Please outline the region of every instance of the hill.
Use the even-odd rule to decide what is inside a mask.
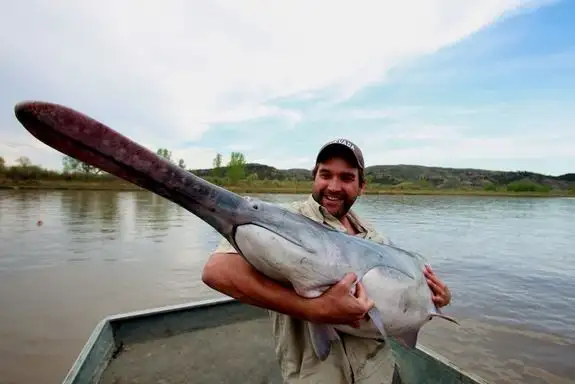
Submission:
[[[554,176],[525,171],[501,171],[466,168],[451,168],[400,164],[398,165],[374,165],[366,168],[366,176],[370,183],[375,184],[400,187],[411,184],[428,185],[438,189],[447,188],[489,188],[489,186],[507,186],[519,183],[543,186],[552,189],[566,190],[575,186],[575,172],[559,176]],[[289,180],[308,181],[312,180],[311,170],[298,168],[288,169],[279,169],[267,165],[254,163],[246,163],[245,168],[246,175],[254,175],[260,180]],[[191,171],[201,177],[208,177],[213,175],[214,169],[197,169]],[[221,172],[225,175],[225,166]]]

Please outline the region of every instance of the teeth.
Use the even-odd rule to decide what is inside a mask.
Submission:
[[[332,201],[336,201],[341,200],[337,197],[331,196],[326,196],[327,199]]]

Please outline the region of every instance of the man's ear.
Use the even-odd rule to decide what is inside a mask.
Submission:
[[[367,180],[364,180],[363,184],[360,185],[360,188],[359,195],[363,195],[365,191],[365,189],[367,185]]]

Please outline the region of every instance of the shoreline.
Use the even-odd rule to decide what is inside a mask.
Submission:
[[[380,188],[366,188],[364,195],[418,195],[441,196],[474,196],[497,197],[575,197],[575,193],[568,190],[563,191],[535,192],[490,191],[478,189],[416,189]],[[0,190],[82,190],[105,191],[144,191],[146,190],[131,183],[120,181],[83,181],[41,180],[30,182],[14,182],[5,180],[0,182]],[[237,186],[229,185],[218,185],[235,193],[287,194],[308,194],[310,190],[308,186],[276,187],[241,185]]]

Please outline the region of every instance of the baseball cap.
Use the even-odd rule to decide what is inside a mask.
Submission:
[[[322,156],[329,150],[344,150],[349,151],[357,162],[359,169],[364,169],[365,168],[363,155],[362,152],[358,146],[352,142],[348,140],[343,138],[332,140],[323,145],[319,151],[315,162],[319,162]]]

